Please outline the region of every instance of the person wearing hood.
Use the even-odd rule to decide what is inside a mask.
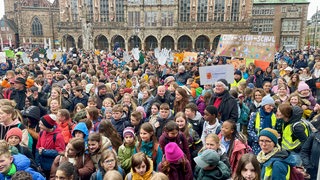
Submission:
[[[107,88],[105,84],[101,84],[97,86],[97,90],[98,90],[96,97],[97,97],[97,106],[95,106],[99,109],[101,109],[103,104],[102,103],[104,99],[109,98],[114,99],[114,96],[111,94],[107,92]]]
[[[304,122],[300,119],[302,119],[303,111],[299,106],[294,106],[292,107],[288,104],[280,104],[279,106],[276,114],[278,119],[283,119],[284,123],[284,128],[282,134],[282,140],[281,145],[282,149],[286,150],[291,151],[295,154],[296,154],[299,165],[301,165],[301,160],[299,154],[303,145],[307,139],[309,135],[308,125]]]
[[[214,92],[210,100],[208,105],[212,105],[216,107],[218,110],[218,118],[222,123],[226,120],[230,119],[236,122],[238,118],[238,112],[237,101],[235,98],[231,96],[228,90],[229,86],[228,82],[224,79],[221,79],[214,83],[216,84],[215,85]]]
[[[290,151],[285,150],[281,150],[280,144],[279,146],[278,143],[278,139],[279,135],[277,131],[273,129],[269,128],[265,128],[260,132],[259,137],[259,145],[261,146],[261,150],[259,154],[257,155],[257,159],[261,165],[261,179],[277,179],[282,180],[289,179],[290,177],[290,171],[291,167],[296,166],[296,162],[295,158],[290,152]]]
[[[248,126],[248,140],[249,144],[252,148],[254,154],[258,154],[261,150],[258,141],[259,137],[258,139],[260,133],[262,129],[267,128],[279,129],[280,133],[281,131],[281,127],[279,123],[281,121],[278,121],[274,112],[273,111],[275,107],[275,102],[272,97],[268,95],[262,98],[261,107],[255,112],[251,114]]]
[[[190,123],[192,125],[192,129],[196,131],[199,136],[201,137],[202,135],[204,120],[201,115],[199,111],[198,113],[198,108],[196,104],[192,103],[188,103],[185,108],[185,114],[187,118],[189,124]]]
[[[40,118],[40,121],[39,126],[42,131],[40,132],[38,141],[36,147],[36,163],[40,169],[42,169],[44,174],[46,175],[47,179],[51,176],[50,175],[51,166],[55,158],[59,154],[64,152],[65,148],[65,143],[62,135],[60,130],[57,126],[56,119],[58,118],[53,114],[48,114]]]
[[[3,93],[3,97],[6,99],[14,100],[16,103],[16,108],[19,110],[23,110],[25,104],[25,100],[27,96],[26,93],[26,81],[25,79],[21,77],[17,77],[13,82],[14,83],[13,88],[9,88],[4,90]]]
[[[87,127],[85,122],[79,122],[74,128],[72,134],[73,137],[79,137],[84,139],[85,147],[86,151],[88,148],[88,141],[89,131]]]
[[[174,97],[168,90],[166,90],[165,86],[158,86],[157,91],[157,95],[153,98],[153,102],[151,104],[155,103],[156,102],[160,104],[165,103],[169,104],[171,110],[172,108],[173,110],[173,103],[175,98]]]
[[[260,67],[256,67],[258,68],[255,68],[254,73],[254,75],[251,75],[247,80],[248,83],[252,83],[256,86],[255,87],[259,88],[263,88],[262,87],[264,80],[264,78],[262,70]]]
[[[234,73],[234,82],[231,84],[229,85],[232,87],[238,87],[241,82],[245,82],[246,81],[242,76],[242,72],[240,70],[236,70]]]
[[[194,178],[197,180],[209,179],[222,180],[229,179],[231,176],[231,172],[227,165],[220,161],[220,158],[217,152],[211,149],[207,149],[202,152],[202,154],[195,158],[194,159],[197,165],[196,166],[194,174]]]
[[[277,84],[277,80],[280,76],[280,73],[278,69],[273,69],[272,72],[271,77],[272,75],[272,83],[271,81],[272,86],[278,85]]]

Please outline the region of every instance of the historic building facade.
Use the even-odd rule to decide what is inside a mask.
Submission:
[[[136,47],[144,49],[152,49],[156,47],[184,50],[215,49],[221,34],[252,34],[275,35],[277,48],[284,46],[291,48],[298,48],[304,45],[304,35],[306,31],[308,4],[307,0],[56,0],[52,3],[46,0],[4,0],[6,18],[16,23],[18,35],[17,43],[21,45],[30,45],[35,46],[44,44],[44,39],[51,39],[55,48],[65,48],[76,47],[88,49],[96,48],[101,49],[112,49],[116,41],[125,49]]]
[[[319,47],[320,45],[320,10],[313,14],[310,20],[308,22],[305,39],[305,45],[308,46]]]
[[[309,2],[306,0],[254,0],[252,15],[252,33],[266,35],[274,35],[276,39],[276,48],[278,49],[284,46],[288,49],[294,49],[303,47],[305,43],[304,35],[306,34],[307,18]]]

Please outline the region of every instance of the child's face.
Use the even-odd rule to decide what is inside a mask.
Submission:
[[[204,112],[204,116],[203,117],[205,121],[209,121],[216,118],[216,116],[211,114],[206,110]]]
[[[169,114],[170,114],[170,110],[162,109],[160,111],[160,117],[164,119],[168,118]]]
[[[66,153],[67,157],[68,157],[72,158],[76,156],[76,151],[73,146],[69,143],[68,143],[66,147]]]
[[[207,149],[211,149],[216,151],[219,147],[219,144],[215,142],[213,138],[206,138],[205,143],[206,150]]]
[[[78,112],[82,110],[82,109],[79,105],[76,110],[76,112]]]
[[[57,170],[55,175],[55,179],[65,179],[65,180],[69,179],[69,178],[64,171],[60,170]]]
[[[226,137],[226,136],[230,136],[234,131],[231,126],[232,126],[231,123],[227,122],[224,122],[222,125],[221,131],[222,135]]]
[[[137,173],[141,176],[143,176],[146,172],[147,169],[145,168],[147,167],[145,163],[143,161],[139,166],[135,167],[134,168],[136,172]]]
[[[131,135],[125,135],[124,139],[126,144],[133,144],[134,140],[134,137]]]
[[[18,136],[12,135],[14,136],[10,136],[8,139],[8,144],[12,146],[15,146],[19,144],[20,142],[20,138]]]
[[[76,130],[75,133],[75,137],[82,138],[84,138],[84,133],[83,133],[80,131]]]
[[[105,113],[106,119],[111,119],[112,115],[112,112],[107,112]]]
[[[140,132],[140,136],[141,140],[145,142],[149,142],[151,138],[152,134],[150,133],[149,133],[143,129],[141,127]]]
[[[104,103],[104,107],[112,107],[112,106],[111,102],[107,101]]]
[[[179,129],[183,129],[186,125],[186,120],[182,117],[177,117],[179,118],[175,118],[177,119],[175,120],[179,128]]]
[[[172,130],[174,131],[169,131],[168,133],[168,137],[171,138],[177,137],[179,132],[177,131],[179,130]]]
[[[291,105],[297,105],[299,101],[298,97],[296,96],[292,96],[294,97],[291,97],[290,101]]]
[[[102,165],[105,171],[113,170],[114,169],[116,164],[116,160],[115,157],[113,157],[112,155],[108,157],[103,161]]]
[[[88,144],[88,148],[90,153],[92,153],[96,152],[99,148],[99,142],[95,141],[90,141],[89,139]]]
[[[159,108],[158,110],[157,106],[153,105],[151,108],[152,115],[157,115],[159,112]]]
[[[194,112],[190,109],[185,109],[185,114],[187,118],[193,118],[194,114]]]
[[[88,102],[88,107],[96,107],[97,104],[94,102]]]
[[[55,110],[59,108],[59,104],[58,101],[54,100],[53,99],[50,103],[50,109]]]
[[[2,154],[0,157],[0,173],[2,174],[8,171],[11,166],[12,160],[13,162],[13,157],[8,155],[9,154]]]
[[[115,120],[120,120],[121,119],[122,113],[120,112],[114,112],[113,111],[112,116]]]
[[[254,180],[256,177],[255,169],[252,164],[253,163],[249,163],[245,165],[244,169],[241,170],[241,175],[247,180]]]
[[[132,115],[130,119],[131,120],[131,124],[134,126],[135,126],[139,125],[140,121],[134,117]]]

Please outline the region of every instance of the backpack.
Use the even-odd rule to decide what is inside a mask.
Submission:
[[[5,89],[3,93],[4,100],[5,99],[9,99],[10,101],[11,95],[13,91],[12,89],[8,88],[9,89]]]
[[[292,126],[292,131],[294,134],[294,128],[297,124],[301,123],[303,125],[307,128],[308,132],[307,136],[308,136],[312,133],[317,131],[316,130],[312,124],[308,121],[304,119],[303,119],[299,121],[294,123]]]
[[[57,133],[54,133],[53,136],[53,141],[55,144],[56,140]],[[39,138],[42,136],[43,132],[42,130],[39,135]]]
[[[290,166],[290,180],[304,180],[304,175],[301,171],[300,168],[299,168],[295,166]]]

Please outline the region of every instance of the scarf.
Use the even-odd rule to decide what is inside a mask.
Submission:
[[[271,123],[272,119],[271,121],[272,112],[268,113],[263,110],[263,107],[261,107],[260,110],[260,116],[261,120],[260,121],[260,125],[262,129],[272,127],[273,129],[272,125],[272,121]]]
[[[253,102],[256,108],[259,108],[261,105],[261,101],[259,104],[258,102],[254,100],[254,102]]]
[[[220,97],[220,98],[229,91],[226,90],[221,93],[214,93],[218,96],[216,97]]]
[[[280,147],[277,143],[277,146],[273,148],[273,149],[270,153],[266,154],[262,151],[261,150],[257,156],[257,160],[261,163],[265,163],[267,161],[274,155],[282,149]]]
[[[153,141],[147,142],[142,141],[140,151],[144,153],[149,157],[152,157],[153,149]]]
[[[13,176],[17,171],[16,167],[12,162],[12,164],[9,170],[6,174],[6,176]]]
[[[152,160],[148,159],[150,163],[150,166],[149,171],[148,169],[142,177],[140,174],[139,174],[135,172],[134,173],[132,169],[131,168],[132,178],[132,179],[137,180],[150,180],[152,176],[153,170],[153,164]]]

